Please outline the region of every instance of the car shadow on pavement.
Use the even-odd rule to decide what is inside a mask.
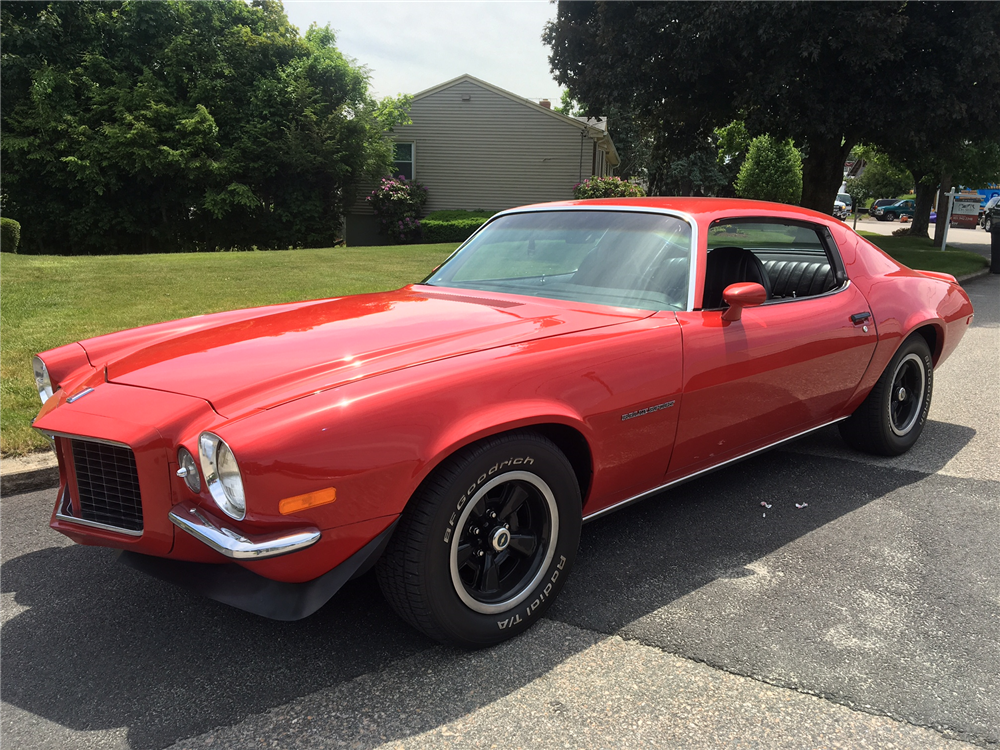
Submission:
[[[925,473],[856,465],[849,461],[777,449],[673,489],[584,527],[580,551],[573,574],[549,615],[556,620],[613,634],[653,611],[717,580],[748,578],[757,574],[750,565],[776,550],[923,477]]]
[[[308,619],[291,623],[270,621],[202,598],[116,563],[114,551],[72,545],[46,548],[11,559],[3,565],[2,590],[25,609],[3,625],[3,701],[75,731],[127,728],[131,748],[156,748],[263,713],[325,688],[340,688],[361,675],[381,671],[423,651],[442,664],[462,663],[467,655],[434,644],[402,623],[384,602],[371,574],[349,584],[327,605]],[[754,576],[754,561],[918,479],[917,473],[878,468],[845,493],[843,475],[848,461],[774,451],[683,486],[585,527],[575,572],[547,617],[593,631],[595,639],[618,631],[713,581]],[[549,671],[594,639],[560,639],[546,648],[534,649],[531,662],[461,692],[461,701],[432,701],[418,721],[391,721],[359,747],[369,747],[444,724],[515,691]],[[480,653],[516,648],[516,641]],[[808,501],[808,507],[796,511],[794,503]]]

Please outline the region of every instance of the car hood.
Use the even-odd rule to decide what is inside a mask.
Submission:
[[[494,297],[465,291],[417,286],[390,292],[307,302],[212,315],[137,330],[130,339],[127,332],[82,343],[94,365],[105,364],[107,381],[203,398],[222,416],[231,417],[252,410],[270,407],[312,393],[379,374],[461,354],[648,317],[651,312],[504,295]]]

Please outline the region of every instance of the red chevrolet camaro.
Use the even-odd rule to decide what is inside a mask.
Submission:
[[[298,619],[316,611],[348,580],[375,566],[381,588],[400,617],[433,638],[480,647],[528,629],[558,595],[573,565],[582,523],[691,478],[835,422],[853,447],[884,455],[902,454],[916,441],[928,416],[934,368],[953,352],[974,315],[969,299],[952,276],[906,269],[830,216],[785,205],[723,199],[657,198],[554,203],[499,213],[423,281],[396,291],[227,312],[124,331],[53,349],[35,359],[35,376],[44,405],[33,426],[53,438],[62,480],[50,526],[82,544],[119,548],[130,565],[249,611],[277,619]]]

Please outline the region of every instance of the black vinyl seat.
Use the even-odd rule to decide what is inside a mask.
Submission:
[[[772,295],[771,281],[763,264],[754,253],[747,249],[733,246],[712,248],[708,253],[702,309],[716,309],[724,307],[722,295],[725,288],[732,284],[742,282],[750,282],[762,284],[769,300]]]
[[[772,286],[772,296],[776,298],[798,298],[818,295],[833,290],[837,285],[835,274],[828,262],[815,262],[780,260],[766,260],[764,265]]]

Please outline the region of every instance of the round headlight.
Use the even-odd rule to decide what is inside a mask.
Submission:
[[[43,404],[53,395],[53,390],[47,368],[41,358],[36,355],[32,359],[34,379],[41,400]]]
[[[241,520],[245,517],[246,511],[245,496],[241,477],[236,459],[230,448],[219,436],[206,432],[199,437],[199,446],[200,462],[207,486],[212,497],[221,510],[234,519]]]
[[[183,478],[187,486],[192,492],[196,494],[200,493],[201,487],[201,482],[197,466],[194,458],[190,452],[182,446],[178,451],[178,461],[180,468],[177,474]]]

